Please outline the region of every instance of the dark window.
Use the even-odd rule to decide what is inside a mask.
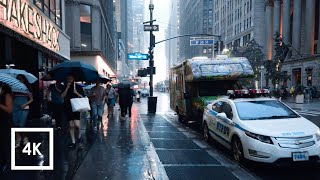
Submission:
[[[81,30],[80,28],[81,36],[81,48],[84,50],[91,50],[92,44],[92,31],[91,14],[91,6],[82,4],[80,6],[80,20]]]
[[[222,106],[223,102],[219,102],[215,103],[212,107],[212,110],[218,113],[221,113],[222,111]]]
[[[236,81],[231,80],[228,80],[224,81],[217,81],[211,82],[213,81],[207,82],[200,82],[199,85],[199,96],[211,96],[226,95],[228,90],[233,89],[238,89],[238,86]]]
[[[224,112],[227,116],[227,118],[232,120],[233,118],[233,116],[232,107],[230,106],[231,105],[225,102],[223,102],[222,107],[222,112]]]
[[[61,23],[61,0],[34,0],[34,4],[45,14],[55,23],[61,28],[62,24]]]

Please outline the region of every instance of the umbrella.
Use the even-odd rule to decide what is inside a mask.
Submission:
[[[88,64],[78,61],[68,61],[59,64],[52,68],[48,73],[54,80],[64,81],[68,75],[73,74],[75,75],[75,80],[78,81],[85,81],[87,82],[97,80],[95,79],[99,78],[99,75],[97,71],[92,65]]]
[[[103,75],[99,74],[99,76],[101,83],[105,83],[105,84],[112,81],[112,80]]]
[[[83,89],[88,90],[92,90],[90,89],[97,85],[93,84],[90,84],[92,85],[85,86]]]
[[[20,81],[9,75],[8,74],[0,73],[0,82],[2,82],[8,84],[11,88],[13,92],[29,94],[30,93],[27,87],[22,83]]]
[[[37,81],[39,79],[32,74],[24,70],[16,69],[0,69],[0,73],[8,74],[14,77],[15,78],[20,74],[24,75],[27,79],[29,83],[33,83]]]
[[[113,85],[114,88],[128,88],[132,87],[136,85],[139,85],[135,82],[127,81],[123,81],[123,82],[116,84]]]

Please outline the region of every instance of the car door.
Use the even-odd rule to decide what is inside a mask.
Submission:
[[[218,134],[216,126],[217,122],[217,118],[216,115],[221,112],[221,110],[223,102],[219,101],[214,103],[213,103],[211,107],[208,107],[209,111],[208,120],[207,118],[208,124],[208,126],[211,137],[213,137],[213,138],[218,140],[217,137],[217,132]]]
[[[233,113],[231,105],[228,102],[224,101],[221,104],[221,113],[225,113],[226,114],[226,118],[222,117],[221,118],[216,116],[216,131],[217,135],[222,142],[228,145],[230,145],[230,129],[231,129],[233,125],[233,120],[232,122],[233,117]]]

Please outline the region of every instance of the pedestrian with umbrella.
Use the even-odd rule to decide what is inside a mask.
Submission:
[[[9,162],[10,160],[10,141],[11,129],[12,125],[11,124],[13,108],[13,96],[11,87],[7,84],[2,82],[0,82],[0,147],[1,145],[0,152],[0,171],[2,172],[6,171],[7,167],[11,164]]]
[[[80,98],[85,96],[83,88],[79,85],[75,83],[75,75],[73,74],[69,74],[66,78],[66,83],[62,91],[61,95],[64,100],[64,105],[68,121],[69,121],[69,130],[72,143],[68,146],[71,148],[75,148],[76,147],[76,143],[80,143],[81,141],[80,117],[80,112],[73,112],[71,104],[71,99],[76,98]]]
[[[84,97],[85,95],[83,88],[79,85],[74,82],[77,81],[83,81],[87,82],[94,81],[99,78],[98,72],[92,65],[88,64],[78,61],[67,61],[57,65],[51,69],[48,73],[50,77],[48,78],[60,81],[66,81],[65,85],[62,89],[62,93],[61,95],[64,100],[64,106],[66,111],[66,115],[69,121],[69,130],[71,138],[71,143],[69,147],[71,148],[75,148],[77,143],[81,143],[80,120],[80,112],[73,112],[71,103],[71,99]]]
[[[27,87],[29,92],[31,92],[27,94],[25,93],[14,93],[13,110],[13,116],[12,118],[14,127],[26,127],[26,125],[28,117],[30,111],[30,107],[34,100],[33,98],[31,85],[25,75],[19,74],[16,78],[23,84]],[[20,147],[20,146],[22,142],[24,146],[26,144],[29,142],[28,137],[23,134],[17,133],[16,136],[16,148]]]

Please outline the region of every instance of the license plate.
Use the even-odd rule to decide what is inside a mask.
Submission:
[[[309,159],[308,153],[306,152],[295,152],[297,153],[292,153],[293,161],[308,161]]]

